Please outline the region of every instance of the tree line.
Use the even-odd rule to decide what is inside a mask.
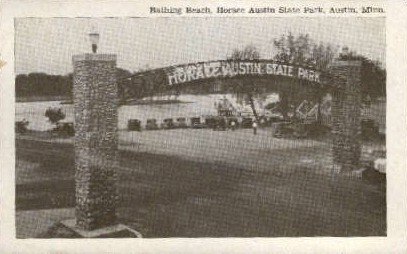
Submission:
[[[318,70],[329,75],[330,69],[330,65],[336,57],[341,60],[358,60],[362,62],[361,75],[361,84],[362,100],[366,101],[387,95],[386,94],[386,73],[385,69],[381,67],[380,63],[367,58],[352,51],[346,53],[346,54],[338,52],[338,48],[331,45],[313,41],[308,34],[301,34],[296,37],[290,33],[283,35],[273,41],[273,48],[275,53],[273,59],[277,62],[284,64],[304,66]],[[322,89],[314,89],[310,94],[309,89],[299,88],[301,86],[291,86],[287,85],[279,89],[279,95],[280,99],[278,107],[284,118],[288,118],[288,112],[292,110],[290,105],[297,105],[305,98],[309,98],[318,104],[318,115],[320,115],[322,98],[329,91]],[[237,85],[235,91],[238,97],[243,97],[246,102],[252,109],[254,115],[257,119],[258,117],[254,104],[255,100],[260,101],[264,100],[264,93],[258,90],[258,86],[254,85],[252,80],[246,80],[242,79]],[[252,60],[261,59],[261,52],[253,45],[248,45],[242,49],[235,48],[226,59],[237,60]],[[328,78],[327,82],[332,82]],[[298,83],[303,82],[298,79]]]
[[[335,58],[361,60],[363,64],[362,73],[362,92],[364,96],[368,95],[372,99],[386,95],[386,73],[385,69],[381,67],[380,63],[373,61],[352,51],[345,56],[339,54],[338,48],[328,44],[314,42],[307,34],[302,34],[295,36],[290,33],[287,35],[283,35],[276,39],[271,43],[274,53],[273,60],[285,64],[292,64],[305,66],[325,72],[329,72],[329,66]],[[176,96],[180,93],[178,85],[171,89],[166,84],[166,76],[162,69],[151,70],[147,67],[143,70],[144,74],[133,79],[128,78],[136,74],[124,69],[118,68],[117,74],[119,97],[122,100],[143,98],[158,95]],[[29,74],[20,74],[16,76],[15,83],[16,94],[17,98],[21,97],[62,96],[70,98],[72,96],[73,80],[72,72],[66,75],[49,75],[45,73],[31,73]],[[253,45],[248,45],[242,49],[235,49],[230,55],[226,55],[225,58],[231,60],[254,60],[262,58],[262,53]],[[233,92],[237,94],[245,94],[249,103],[253,105],[254,98],[261,96],[255,85],[249,86],[238,84]],[[279,93],[288,106],[293,98],[302,95],[296,92],[285,90]],[[315,98],[320,98],[319,93]]]
[[[17,98],[26,97],[41,97],[62,96],[71,97],[71,95],[73,84],[73,76],[71,73],[67,75],[51,75],[44,73],[30,73],[28,74],[20,74],[16,76],[15,81],[15,90]]]
[[[17,98],[41,98],[43,97],[48,98],[57,97],[61,97],[69,99],[72,98],[73,82],[73,74],[71,73],[64,75],[52,75],[44,73],[35,73],[23,74],[18,74],[15,79],[15,90]],[[124,90],[123,86],[130,85],[124,81],[133,74],[130,71],[119,68],[117,68],[117,77],[120,82],[118,88],[119,92],[123,97]]]

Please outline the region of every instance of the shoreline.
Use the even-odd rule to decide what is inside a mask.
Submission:
[[[42,97],[16,97],[16,103],[45,102],[49,102],[60,101],[61,106],[62,105],[70,105],[74,104],[72,98],[65,96],[46,96]],[[177,104],[184,104],[191,103],[193,102],[186,101],[182,101],[177,99],[163,100],[144,100],[140,99],[142,100],[135,100],[121,101],[119,102],[119,106],[123,106],[144,105],[156,105]]]
[[[131,100],[123,102],[120,103],[120,105],[128,106],[137,105],[157,105],[174,104],[178,104],[191,103],[193,102],[182,101],[177,99],[175,100],[169,99],[171,100]]]
[[[72,99],[69,97],[71,96],[32,96],[29,97],[16,97],[15,102],[18,103],[38,102],[45,102],[50,101],[48,102],[57,101],[64,101]]]

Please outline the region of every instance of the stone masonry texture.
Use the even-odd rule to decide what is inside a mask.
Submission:
[[[116,180],[116,160],[118,145],[117,131],[118,119],[118,106],[116,72],[116,56],[109,54],[85,54],[73,56],[74,76],[74,88],[75,140],[75,161],[76,171],[75,175],[76,189],[76,226],[85,230],[92,230],[111,225],[116,222],[115,209],[117,201]]]
[[[331,111],[332,115],[333,155],[334,168],[338,169],[342,172],[348,172],[359,169],[360,165],[361,147],[360,139],[361,123],[361,61],[336,61],[331,67],[334,90],[332,98],[332,106]]]

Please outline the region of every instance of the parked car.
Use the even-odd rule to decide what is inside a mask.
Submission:
[[[232,126],[232,122],[234,122],[234,128],[237,128],[238,126],[238,118],[236,117],[228,117],[227,120],[227,124],[230,129]]]
[[[187,122],[185,117],[180,117],[176,119],[175,126],[177,128],[187,128]]]
[[[263,127],[267,126],[269,123],[268,118],[265,116],[260,116],[259,119],[259,125]]]
[[[300,123],[296,123],[298,124],[292,124],[293,132],[293,136],[296,138],[307,138],[308,136],[308,125]]]
[[[57,126],[51,131],[53,134],[57,134],[59,136],[67,137],[71,137],[75,135],[74,125],[73,122],[59,122],[55,125]]]
[[[277,138],[279,138],[292,137],[295,131],[295,129],[291,123],[289,122],[277,122],[279,123],[274,123],[272,124],[273,132],[273,136]]]
[[[129,120],[128,121],[128,130],[131,131],[141,131],[141,121],[137,119],[131,119]]]
[[[147,119],[146,125],[146,129],[149,130],[155,130],[159,129],[159,127],[157,123],[157,120],[155,119]]]
[[[161,128],[164,129],[173,129],[175,127],[174,122],[172,118],[166,118],[168,119],[164,119],[161,125]]]
[[[205,125],[209,128],[213,129],[216,128],[217,120],[215,116],[209,116],[205,118]]]
[[[241,127],[244,128],[252,128],[253,121],[252,118],[248,117],[244,117],[242,120]]]
[[[206,124],[201,121],[201,117],[192,117],[191,119],[190,117],[191,123],[191,127],[194,128],[203,128],[207,127],[204,125]]]
[[[226,117],[219,116],[215,118],[215,123],[214,130],[226,130],[227,126],[228,128]]]

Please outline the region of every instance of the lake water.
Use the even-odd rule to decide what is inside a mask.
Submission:
[[[156,118],[159,123],[165,118],[190,117],[205,115],[212,115],[216,114],[216,110],[214,106],[215,101],[226,96],[229,101],[236,107],[247,111],[247,105],[246,107],[236,104],[236,99],[231,95],[180,95],[178,99],[187,103],[166,104],[156,105],[139,105],[123,106],[119,107],[119,114],[118,125],[119,129],[126,129],[128,120],[131,119],[140,119],[143,126],[148,118]],[[16,103],[16,122],[25,119],[30,122],[28,128],[32,130],[45,131],[53,128],[54,127],[45,116],[46,108],[53,107],[61,108],[67,117],[62,121],[73,122],[74,118],[73,105],[67,104],[61,104],[60,101],[43,101],[41,102],[28,102]],[[278,97],[274,94],[270,100],[275,101]]]

